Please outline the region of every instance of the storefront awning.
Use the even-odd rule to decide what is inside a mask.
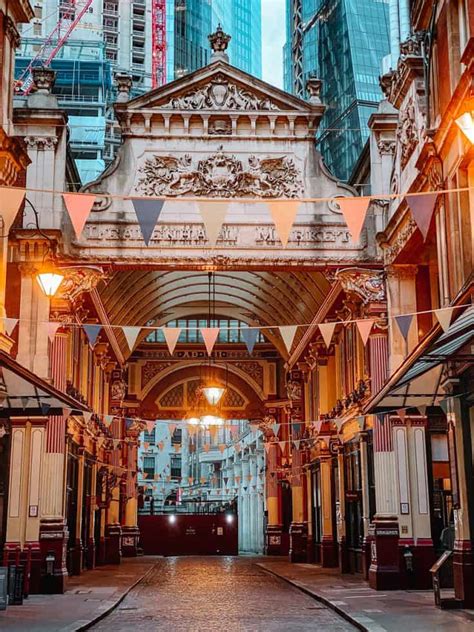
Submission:
[[[21,417],[26,416],[30,417],[62,414],[64,408],[76,411],[88,411],[87,407],[73,398],[59,390],[21,365],[4,351],[0,351],[0,383],[4,392],[3,404],[0,408],[0,417]]]
[[[432,333],[422,346],[414,351],[394,374],[382,390],[369,401],[365,409],[365,414],[422,406],[430,406],[435,405],[438,399],[447,396],[440,386],[444,364],[455,356],[467,360],[472,360],[472,354],[458,354],[462,349],[470,343],[474,343],[474,306],[470,306],[454,321],[446,332],[441,335],[438,329]]]

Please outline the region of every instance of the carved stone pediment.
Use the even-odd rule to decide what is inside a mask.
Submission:
[[[217,152],[195,163],[191,156],[187,154],[181,157],[156,155],[147,159],[138,169],[138,182],[136,186],[137,193],[153,196],[165,196],[170,197],[187,195],[226,198],[245,196],[294,198],[301,194],[303,187],[302,175],[296,167],[292,158],[286,156],[262,158],[250,156],[246,164],[233,155],[225,153],[220,145]]]
[[[180,110],[252,110],[256,111],[263,110],[279,110],[278,106],[268,97],[261,96],[251,91],[238,86],[235,82],[230,81],[223,73],[218,73],[210,82],[204,86],[190,91],[180,96],[172,98],[161,107]]]

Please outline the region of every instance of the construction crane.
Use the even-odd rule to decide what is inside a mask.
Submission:
[[[31,91],[33,84],[32,69],[37,66],[49,66],[91,5],[94,0],[70,0],[59,4],[59,16],[58,21],[55,27],[48,37],[46,38],[37,54],[25,69],[17,81],[15,86],[15,90],[20,93],[26,95]]]
[[[152,0],[152,88],[163,86],[166,82],[166,0]]]

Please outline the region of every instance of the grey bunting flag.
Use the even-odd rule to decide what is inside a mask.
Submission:
[[[165,201],[164,199],[139,199],[133,198],[131,199],[146,246],[148,246]]]
[[[247,347],[248,352],[250,355],[253,353],[254,347],[258,338],[259,332],[259,328],[241,328],[241,336]]]
[[[95,324],[83,324],[82,326],[87,336],[90,346],[94,347],[101,329],[101,325]]]
[[[438,194],[437,192],[433,192],[421,195],[409,195],[405,198],[410,209],[413,217],[419,229],[423,236],[423,240],[426,241],[432,218],[436,205]]]
[[[395,319],[402,335],[405,340],[407,340],[408,335],[411,324],[413,319],[413,314],[405,315],[396,316]]]

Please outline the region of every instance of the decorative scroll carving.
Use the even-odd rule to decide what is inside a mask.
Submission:
[[[382,272],[357,268],[348,268],[337,272],[336,277],[340,282],[344,291],[350,295],[355,295],[362,300],[363,305],[373,302],[382,302],[386,301],[386,295],[385,284]]]
[[[156,376],[170,366],[172,362],[148,362],[142,367],[141,376],[141,382],[142,388]]]
[[[302,385],[300,381],[290,379],[287,381],[286,386],[288,399],[291,401],[301,400],[302,396]]]
[[[263,372],[263,368],[261,364],[257,362],[238,362],[234,362],[234,366],[241,370],[251,377],[262,389],[264,379]]]
[[[396,238],[392,244],[384,247],[384,261],[388,264],[393,262],[417,228],[417,225],[414,219],[411,217],[401,229],[397,231]]]
[[[405,167],[417,144],[418,140],[416,125],[415,106],[413,99],[410,98],[405,107],[400,113],[397,131],[397,136],[400,142],[401,154],[401,165],[402,169]]]
[[[83,292],[90,292],[97,286],[99,282],[107,277],[102,268],[96,267],[83,267],[79,268],[70,268],[60,270],[66,275],[60,287],[60,297],[73,301]]]
[[[162,107],[183,110],[201,110],[205,109],[214,110],[235,110],[237,111],[278,110],[278,107],[267,98],[261,98],[229,81],[223,74],[217,74],[210,83],[203,87],[182,96],[173,98]]]
[[[24,139],[27,147],[39,151],[44,151],[48,149],[53,149],[57,146],[58,140],[56,137],[42,137],[28,136]]]
[[[222,144],[216,153],[198,162],[197,166],[193,168],[191,156],[187,154],[180,158],[172,156],[155,156],[146,160],[143,166],[138,171],[141,177],[138,182],[137,191],[146,195],[172,197],[186,195],[226,198],[247,195],[261,197],[280,197],[293,198],[298,196],[303,188],[301,175],[296,168],[293,160],[286,156],[275,158],[259,158],[251,155],[248,160],[249,168],[245,170],[243,163],[233,155],[225,155]]]

